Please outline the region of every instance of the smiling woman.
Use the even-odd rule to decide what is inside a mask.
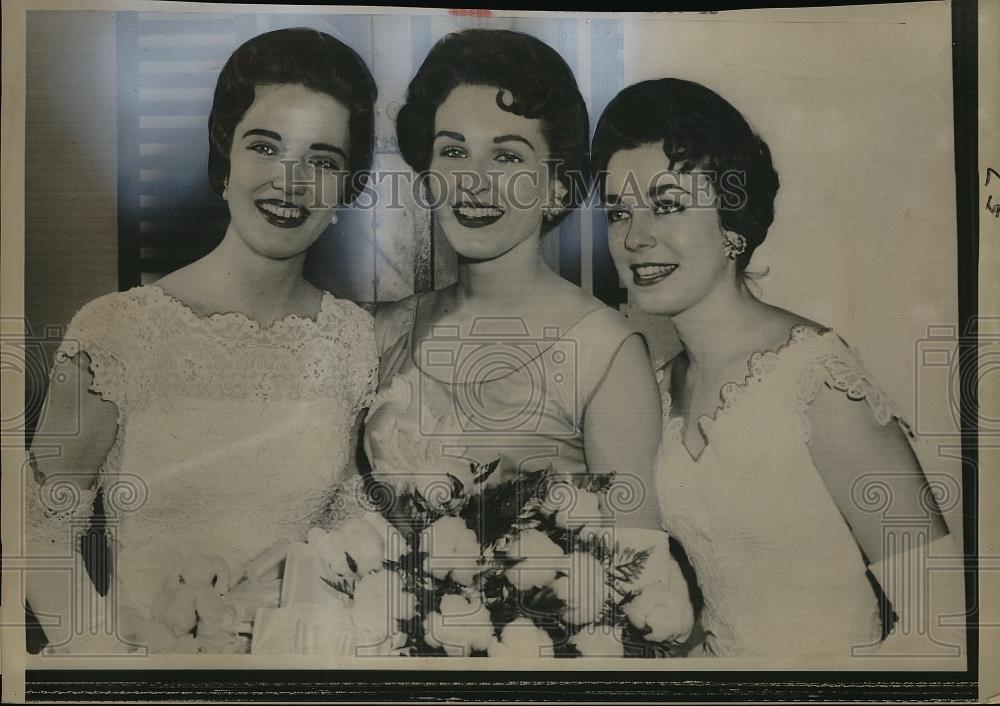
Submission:
[[[635,303],[647,312],[671,317],[683,351],[658,367],[663,403],[663,443],[657,463],[657,493],[665,526],[681,541],[694,567],[706,602],[701,621],[706,637],[696,652],[701,656],[850,657],[881,649],[883,635],[893,629],[890,610],[880,622],[880,596],[887,595],[904,626],[916,619],[910,572],[924,546],[936,541],[945,554],[956,555],[936,501],[909,442],[913,435],[856,354],[833,330],[757,299],[747,286],[745,269],[755,248],[763,242],[772,220],[778,181],[769,149],[736,108],[702,84],[668,78],[640,82],[621,91],[606,108],[595,131],[593,154],[608,215],[610,251]],[[892,517],[916,518],[921,523],[888,538],[881,518],[858,500],[858,488],[870,487],[871,477],[883,479]],[[935,598],[934,615],[958,614],[961,603],[961,577],[956,571]],[[892,650],[904,630],[897,629],[887,643]]]
[[[459,257],[456,285],[403,299],[377,313],[376,332],[381,359],[379,392],[366,420],[365,445],[375,481],[392,486],[400,500],[395,518],[404,528],[421,524],[408,499],[433,503],[434,487],[444,482],[451,493],[479,497],[480,516],[468,521],[477,527],[504,517],[504,502],[486,494],[484,477],[472,482],[469,467],[489,467],[490,484],[519,483],[528,476],[573,482],[581,491],[600,489],[601,499],[588,494],[591,520],[614,522],[620,535],[631,530],[656,557],[664,558],[668,538],[659,528],[650,470],[659,440],[659,401],[644,340],[617,313],[549,269],[540,255],[541,238],[581,202],[588,183],[588,114],[572,73],[560,54],[533,36],[505,30],[467,30],[448,35],[433,47],[410,84],[396,124],[401,153],[425,182],[433,219]],[[554,569],[537,586],[515,570],[502,594],[524,597],[516,620],[493,604],[499,646],[490,646],[489,655],[525,650],[524,657],[540,656],[550,638],[568,655],[587,654],[585,631],[527,607],[540,588],[558,579]],[[513,551],[506,544],[529,543],[542,553],[562,550],[542,534],[506,526],[484,543],[482,554]],[[570,566],[559,579],[590,595],[608,587]],[[639,647],[621,640],[622,621],[603,623],[612,634],[603,648],[614,654]],[[678,605],[687,606],[687,588],[674,584]],[[676,631],[667,630],[659,640],[685,633],[683,619]],[[632,499],[627,503],[614,502],[619,490]],[[430,560],[455,561],[455,557],[432,555]],[[469,593],[477,606],[486,598]],[[517,632],[530,638],[519,644]],[[450,478],[463,487],[454,491]]]
[[[74,318],[58,354],[52,377],[89,390],[82,399],[67,395],[67,385],[51,386],[32,449],[58,441],[63,452],[56,458],[36,454],[34,480],[26,495],[34,554],[68,554],[81,520],[89,520],[96,492],[102,491],[115,551],[112,588],[102,600],[83,576],[70,586],[34,573],[28,581],[28,598],[37,613],[60,616],[62,627],[89,621],[85,634],[71,634],[66,627],[46,629],[51,649],[62,652],[244,652],[256,609],[277,601],[276,573],[258,575],[254,559],[281,541],[302,540],[311,526],[331,524],[336,487],[357,478],[353,453],[359,413],[367,404],[377,366],[371,317],[354,304],[312,287],[302,276],[305,253],[361,188],[372,154],[375,86],[366,66],[353,50],[325,33],[290,28],[255,37],[237,49],[219,75],[210,122],[210,182],[229,207],[230,219],[223,242],[206,256],[150,285],[107,295],[87,304]],[[58,434],[79,415],[79,433],[67,440]],[[72,615],[73,603],[98,607],[96,615]],[[118,619],[111,634],[96,627],[111,616]]]

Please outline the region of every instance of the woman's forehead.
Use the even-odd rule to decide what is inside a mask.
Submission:
[[[510,134],[541,137],[542,133],[542,120],[525,117],[504,109],[498,104],[498,100],[506,104],[513,104],[513,95],[508,91],[494,86],[462,84],[454,88],[438,108],[435,117],[435,131],[444,130],[461,134],[466,137],[488,135],[492,137]]]

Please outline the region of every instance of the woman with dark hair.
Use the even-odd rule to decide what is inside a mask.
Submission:
[[[376,335],[381,356],[380,389],[366,420],[365,443],[375,479],[430,495],[436,481],[449,487],[448,474],[471,492],[470,465],[500,460],[490,482],[541,469],[577,482],[612,473],[635,492],[635,508],[618,514],[618,527],[655,528],[663,540],[651,487],[651,469],[659,438],[659,401],[644,341],[619,315],[548,268],[539,252],[542,237],[584,198],[588,181],[588,115],[572,72],[560,55],[540,40],[514,31],[477,29],[451,33],[434,46],[411,82],[396,124],[400,150],[410,165],[425,181],[435,223],[458,255],[458,281],[445,288],[412,296],[381,310],[376,318]]]
[[[685,546],[703,593],[704,655],[795,657],[815,655],[852,657],[852,649],[872,649],[883,637],[878,594],[884,589],[900,614],[912,608],[884,577],[892,551],[884,533],[884,515],[871,509],[869,480],[887,486],[892,515],[923,519],[923,540],[935,540],[948,532],[908,440],[908,429],[853,350],[832,330],[758,299],[746,285],[747,265],[771,226],[779,182],[768,148],[736,108],[706,87],[676,78],[636,83],[617,94],[600,118],[593,141],[593,161],[608,216],[610,248],[620,276],[634,302],[646,312],[670,317],[683,351],[658,367],[663,401],[664,436],[657,468],[658,497],[666,529]]]
[[[229,206],[230,220],[222,243],[203,258],[148,285],[104,296],[86,305],[73,320],[56,358],[47,406],[34,440],[34,484],[29,488],[27,517],[36,552],[73,554],[68,545],[86,525],[99,488],[113,543],[112,584],[107,599],[98,598],[86,578],[69,587],[41,574],[29,580],[28,597],[36,613],[61,615],[63,628],[46,628],[51,647],[74,652],[121,651],[135,645],[155,651],[243,651],[240,620],[252,619],[254,607],[273,603],[274,583],[247,581],[235,585],[249,562],[280,540],[302,540],[310,526],[327,522],[333,487],[351,476],[358,416],[367,403],[377,367],[372,318],[357,306],[316,288],[302,277],[306,251],[337,218],[337,209],[357,196],[372,158],[375,85],[366,65],[353,50],[329,35],[310,29],[285,29],[257,36],[234,51],[219,76],[209,123],[209,181]],[[115,631],[82,637],[67,630],[80,616],[68,614],[68,590],[84,591],[86,604],[101,605],[101,617],[116,616]],[[237,615],[216,600],[232,586],[226,598]],[[60,454],[45,454],[45,447],[58,441]],[[74,436],[60,436],[72,424],[80,428]]]

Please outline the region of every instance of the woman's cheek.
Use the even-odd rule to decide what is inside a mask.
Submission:
[[[502,195],[508,206],[522,210],[533,210],[542,206],[538,175],[527,170],[516,171],[502,179],[500,185]]]

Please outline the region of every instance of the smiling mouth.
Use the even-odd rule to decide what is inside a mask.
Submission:
[[[637,286],[649,286],[655,284],[664,280],[672,274],[679,266],[675,264],[647,263],[639,263],[630,267],[633,273],[633,283]]]
[[[255,201],[256,208],[266,220],[273,225],[283,228],[294,228],[303,224],[307,219],[310,213],[308,209],[283,200],[275,199],[264,199]]]
[[[476,204],[462,204],[453,208],[456,219],[462,226],[469,228],[479,228],[487,226],[497,222],[503,217],[504,213],[503,209],[493,206],[484,206]]]

